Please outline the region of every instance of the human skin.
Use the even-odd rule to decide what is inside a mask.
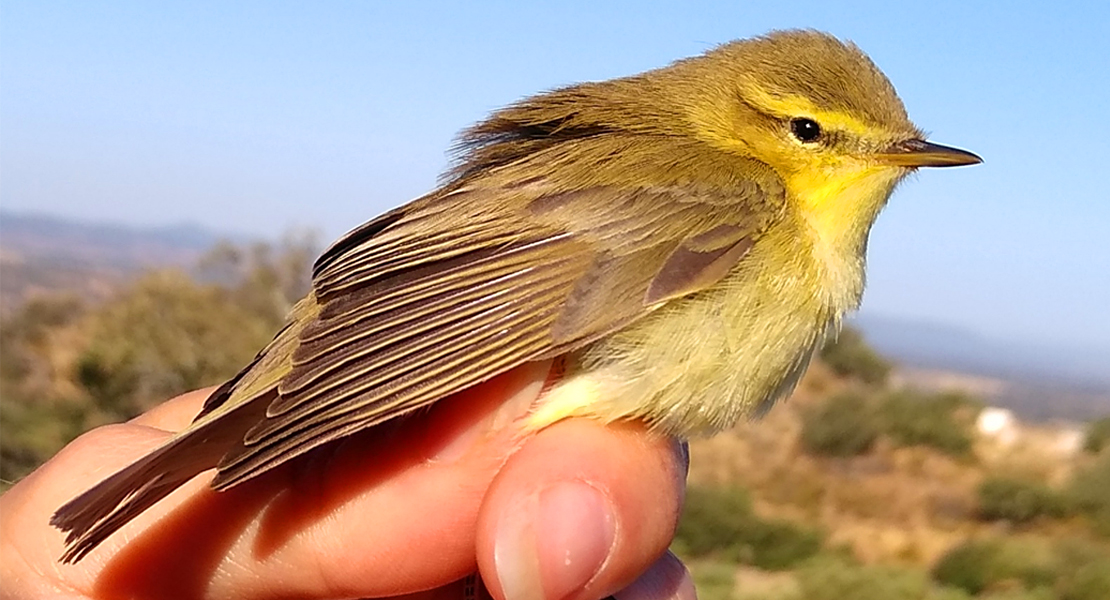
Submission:
[[[75,566],[58,564],[64,536],[47,524],[56,507],[150,450],[187,425],[211,390],[200,390],[177,397],[127,423],[99,428],[81,436],[0,498],[0,575],[4,598],[307,598],[404,597],[423,600],[463,600],[463,578],[478,570],[491,596],[498,600],[595,600],[614,593],[619,600],[694,600],[693,586],[683,565],[665,550],[672,539],[683,495],[687,455],[681,445],[638,424],[567,420],[525,437],[519,425],[547,379],[549,364],[524,366],[442,402],[435,409],[352,437],[220,494],[207,488],[211,473],[196,478],[134,520]]]

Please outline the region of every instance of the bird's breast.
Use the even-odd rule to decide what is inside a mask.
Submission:
[[[588,416],[608,420],[643,418],[662,430],[685,436],[715,432],[764,409],[791,390],[804,371],[815,348],[838,322],[843,309],[828,292],[827,274],[810,244],[798,243],[798,231],[784,226],[764,234],[737,268],[713,288],[667,304],[628,327],[594,343],[573,356],[566,377],[550,391],[532,418],[532,426],[541,427],[567,416]]]

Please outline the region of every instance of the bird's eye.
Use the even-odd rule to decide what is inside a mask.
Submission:
[[[806,118],[796,118],[791,121],[790,125],[791,131],[795,138],[804,143],[812,143],[818,141],[821,136],[821,129],[819,125],[816,121]]]

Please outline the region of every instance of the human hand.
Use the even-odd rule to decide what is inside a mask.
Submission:
[[[491,596],[500,600],[594,600],[616,592],[618,600],[694,599],[693,584],[681,563],[666,551],[677,521],[684,487],[686,456],[682,446],[632,423],[604,426],[589,420],[567,420],[523,439],[515,426],[541,390],[549,366],[537,363],[517,369],[437,405],[435,410],[349,438],[220,494],[207,487],[211,473],[197,477],[127,525],[77,565],[58,564],[64,536],[47,524],[55,508],[155,447],[192,420],[210,389],[182,395],[127,423],[99,428],[82,436],[0,498],[0,575],[5,597],[130,598],[326,598],[407,596],[414,600],[464,600],[464,576],[479,570]]]

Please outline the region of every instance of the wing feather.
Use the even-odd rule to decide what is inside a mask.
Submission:
[[[529,360],[582,345],[649,312],[654,304],[702,289],[720,279],[743,255],[743,250],[763,224],[750,222],[750,214],[720,199],[700,203],[679,188],[627,189],[601,187],[569,192],[535,195],[523,203],[531,218],[520,219],[510,210],[478,213],[454,231],[441,230],[444,221],[429,209],[463,211],[469,206],[489,205],[467,195],[508,192],[493,190],[470,190],[438,204],[411,204],[412,214],[392,216],[387,226],[356,244],[339,244],[341,255],[323,258],[314,287],[322,305],[316,317],[304,327],[290,359],[291,369],[278,385],[277,394],[263,418],[221,462],[216,487],[228,487],[310,449],[354,431],[408,413]]]

